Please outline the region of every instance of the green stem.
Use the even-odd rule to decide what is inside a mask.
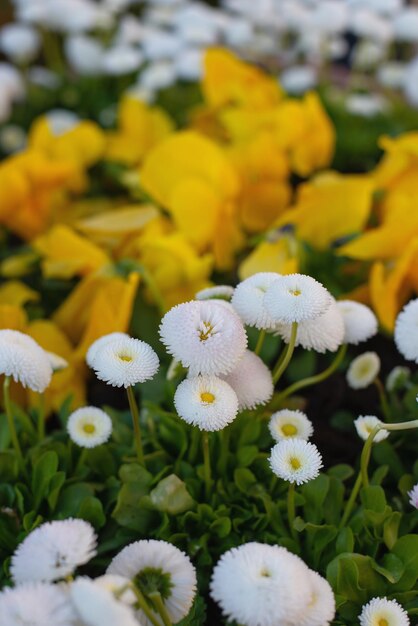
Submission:
[[[257,342],[255,349],[255,354],[258,355],[260,354],[266,335],[266,333],[265,329],[262,329],[259,334]]]
[[[295,510],[295,483],[290,483],[289,486],[287,498],[287,507],[288,519],[291,535],[293,539],[297,540],[297,535],[296,531],[294,527],[294,523],[296,515]]]
[[[345,508],[344,513],[339,526],[339,530],[345,527],[351,513],[362,483],[362,477],[361,472],[359,472],[348,501]]]
[[[83,448],[78,459],[74,472],[76,475],[85,463],[87,454],[87,448]]]
[[[343,344],[340,348],[335,358],[328,368],[319,373],[296,382],[291,385],[278,395],[278,399],[283,399],[290,395],[294,394],[294,392],[302,388],[316,384],[328,378],[339,366],[344,358],[347,351],[347,344]]]
[[[229,426],[220,431],[221,442],[219,464],[219,470],[221,475],[225,476],[227,471],[228,453],[229,453],[230,441],[231,430]]]
[[[369,487],[368,472],[368,466],[370,459],[372,446],[374,438],[378,431],[381,430],[381,426],[378,425],[371,431],[365,443],[361,454],[360,465],[360,470],[362,481],[363,487]]]
[[[290,361],[294,351],[297,334],[298,323],[293,321],[291,329],[291,333],[289,342],[283,358],[280,363],[280,360],[273,373],[273,381],[276,385],[277,383],[287,367]]]
[[[24,459],[20,445],[15,427],[10,396],[10,376],[5,376],[3,386],[3,393],[5,410],[8,423],[8,426],[12,442],[15,450],[19,465],[24,475],[27,477],[27,474]]]
[[[388,424],[386,423],[382,423],[382,428],[389,431],[397,431],[418,428],[418,420],[412,420],[412,421],[397,423],[392,423]]]
[[[40,401],[39,405],[37,418],[38,434],[38,438],[39,442],[42,442],[45,436],[45,398],[43,394],[40,397]]]
[[[160,616],[161,616],[164,626],[172,626],[172,623],[160,593],[158,592],[152,592],[148,594]]]
[[[191,440],[188,457],[190,464],[195,465],[200,445],[201,434],[197,427],[193,427],[191,433]]]
[[[205,492],[206,498],[209,499],[211,487],[211,472],[210,457],[209,440],[209,436],[208,431],[203,431],[202,438],[204,465]]]
[[[142,441],[139,418],[139,412],[134,393],[133,389],[130,385],[127,390],[128,399],[133,423],[135,444],[138,460],[141,465],[145,467],[144,455],[143,450]]]
[[[391,417],[391,412],[385,391],[384,387],[380,379],[376,378],[374,382],[379,394],[379,398],[382,412],[386,419],[390,422],[392,418]]]
[[[144,596],[140,590],[136,585],[132,584],[131,588],[136,596],[138,605],[139,607],[154,626],[161,626],[159,621],[154,614],[148,604]]]

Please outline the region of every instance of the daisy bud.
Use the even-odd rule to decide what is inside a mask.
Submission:
[[[272,471],[279,477],[289,482],[299,485],[309,481],[317,477],[322,466],[322,458],[316,446],[309,442],[296,438],[287,438],[276,444],[273,448],[269,460]]]
[[[46,351],[46,354],[49,360],[53,373],[58,372],[68,367],[68,361],[62,357],[52,352],[50,352]]]
[[[15,382],[20,382],[23,387],[27,387],[36,392],[42,392],[47,388],[50,383],[52,375],[52,368],[46,352],[41,348],[37,342],[28,335],[14,330],[5,329],[0,331],[0,373],[13,378]]]
[[[349,386],[354,389],[364,389],[374,382],[380,371],[380,357],[374,352],[365,352],[354,359],[351,363],[347,371],[346,378]]]
[[[331,303],[332,299],[331,295],[323,285],[311,277],[303,274],[290,274],[292,275],[279,276],[268,288],[264,300],[264,304],[272,319],[277,323],[291,324],[295,322],[299,323],[308,320],[312,320],[316,318],[327,310]]]
[[[266,292],[270,285],[280,277],[279,273],[271,272],[260,272],[246,279],[237,285],[231,302],[234,308],[244,323],[249,326],[267,330],[275,328],[276,323],[272,318],[265,307],[264,300]]]
[[[354,422],[357,433],[363,441],[367,440],[372,431],[378,426],[383,426],[383,424],[377,417],[368,415],[369,416],[359,416]],[[375,434],[373,441],[374,443],[378,443],[385,439],[389,436],[389,432],[382,428]]]
[[[386,387],[387,391],[392,392],[403,388],[409,380],[411,375],[411,371],[408,367],[402,366],[395,366],[388,375],[386,379]]]
[[[221,430],[234,420],[238,412],[239,404],[237,395],[231,386],[226,382],[215,376],[198,376],[183,380],[177,388],[174,398],[176,410],[180,417],[193,426],[198,426],[201,430],[212,431]]]
[[[189,368],[189,374],[193,376],[200,374],[216,375],[229,373],[236,365],[243,355],[247,345],[247,339],[244,327],[240,319],[226,302],[210,301],[192,301],[175,306],[163,317],[160,328],[160,337],[168,352],[175,358],[181,362],[183,366]]]
[[[77,616],[83,624],[90,626],[114,626],[117,624],[123,626],[140,626],[140,622],[136,619],[134,609],[122,602],[116,599],[112,592],[94,581],[86,578],[78,578],[70,585],[69,594],[71,600]]]
[[[416,331],[418,324],[418,299],[411,301],[405,306],[396,319],[394,335],[395,344],[400,353],[408,360],[414,361],[418,364],[418,335]]]
[[[109,438],[112,432],[112,422],[110,418],[105,412],[98,408],[89,406],[78,409],[69,416],[67,423],[67,431],[70,437],[77,445],[87,448],[93,448],[106,442]]]
[[[410,499],[409,501],[411,505],[417,509],[418,509],[418,484],[416,484],[408,493],[408,495]]]
[[[374,598],[362,607],[362,611],[359,617],[360,626],[374,626],[384,624],[382,625],[395,626],[409,626],[410,622],[407,614],[400,604],[393,600],[389,600],[385,597],[383,598]]]
[[[22,584],[14,588],[5,588],[0,594],[0,624],[10,626],[21,626],[25,624],[33,626],[46,626],[50,624],[56,626],[72,626],[76,618],[72,607],[64,590],[57,585],[37,582]]]
[[[219,299],[227,301],[230,301],[234,293],[234,287],[227,285],[214,285],[216,286],[206,288],[201,290],[197,292],[195,296],[196,300],[206,300]]]
[[[272,375],[269,369],[264,363],[260,357],[247,349],[236,367],[227,375],[222,377],[232,388],[235,392],[238,398],[240,411],[246,409],[253,409],[257,406],[265,404],[271,399],[274,389]]]
[[[302,411],[296,410],[283,409],[283,410],[278,411],[272,415],[269,424],[269,429],[273,438],[278,442],[284,439],[295,438],[301,439],[306,441],[313,435],[313,427],[311,422]]]
[[[298,626],[327,626],[331,623],[335,616],[336,606],[334,594],[328,581],[313,570],[309,570],[308,574],[309,576],[312,596],[305,614],[298,623]]]
[[[378,327],[378,322],[376,316],[370,308],[363,304],[353,301],[347,300],[343,300],[336,303],[343,317],[345,328],[345,334],[343,343],[356,345],[369,339],[377,333]]]
[[[122,339],[130,337],[128,334],[120,332],[114,332],[105,335],[101,337],[92,343],[89,348],[86,354],[86,361],[89,367],[93,369],[94,365],[94,360],[97,354],[98,350],[108,343],[113,341],[117,339]]]

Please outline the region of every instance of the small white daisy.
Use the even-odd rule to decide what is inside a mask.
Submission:
[[[7,626],[51,626],[74,626],[75,616],[73,609],[64,590],[53,584],[36,582],[23,584],[15,588],[5,588],[0,594],[0,624]]]
[[[135,583],[146,597],[152,591],[160,592],[171,621],[175,624],[188,615],[194,600],[197,584],[196,571],[188,556],[173,545],[164,541],[150,540],[140,540],[127,546],[113,558],[107,570],[107,574],[116,574],[130,579]],[[143,626],[151,626],[150,622],[141,610],[137,610],[137,618]]]
[[[400,389],[406,384],[409,379],[411,375],[411,371],[408,367],[404,366],[395,366],[388,375],[386,379],[386,389],[390,392]]]
[[[27,582],[50,582],[61,579],[73,573],[77,566],[87,563],[96,553],[96,542],[97,538],[93,527],[86,521],[79,519],[67,519],[67,520],[47,522],[38,527],[29,534],[17,548],[12,557],[10,571],[15,584],[21,584]]]
[[[269,330],[275,328],[276,323],[272,318],[265,307],[264,302],[264,298],[267,290],[273,282],[277,280],[281,275],[273,272],[260,272],[249,277],[237,285],[231,302],[235,310],[246,325],[262,329]]]
[[[409,500],[410,504],[414,507],[418,509],[418,484],[417,484],[408,492]]]
[[[272,471],[278,476],[284,480],[299,485],[309,481],[317,477],[322,466],[322,458],[317,448],[314,444],[298,438],[287,438],[277,443],[272,449],[269,460]]]
[[[364,389],[374,382],[380,371],[380,357],[374,352],[365,352],[354,359],[351,363],[347,371],[346,378],[350,387],[354,389]]]
[[[131,582],[128,578],[114,574],[106,574],[94,579],[94,583],[99,586],[115,595],[119,600],[129,605],[134,605],[137,601],[134,591],[133,591]]]
[[[227,285],[214,285],[216,286],[206,288],[201,290],[197,292],[195,296],[196,300],[205,300],[220,299],[230,301],[234,293],[234,287]]]
[[[410,621],[406,612],[395,600],[389,600],[385,597],[383,598],[374,598],[362,607],[362,611],[359,617],[360,626],[410,626]]]
[[[367,340],[376,334],[378,329],[378,322],[376,316],[370,308],[363,304],[349,300],[337,301],[337,305],[344,318],[345,330],[344,343],[356,345]]]
[[[93,369],[94,365],[94,360],[96,356],[98,350],[108,343],[113,341],[117,339],[122,339],[130,337],[128,334],[121,332],[114,332],[102,336],[92,343],[89,348],[86,354],[86,361],[89,367]]]
[[[418,324],[418,299],[409,302],[402,310],[396,319],[394,335],[395,344],[400,353],[408,360],[414,361],[418,364],[418,334],[416,331]]]
[[[312,423],[302,411],[296,410],[283,409],[274,413],[271,417],[269,424],[269,429],[273,438],[278,442],[284,439],[293,438],[302,439],[306,441],[313,435],[313,427]]]
[[[28,387],[32,390],[40,393],[44,391],[50,383],[52,375],[52,368],[46,352],[41,348],[37,342],[28,335],[15,330],[4,329],[0,331],[0,374],[12,377],[14,381],[21,383],[23,387]]]
[[[304,613],[311,599],[311,590],[309,582],[308,568],[302,560],[282,547],[254,542],[250,542],[229,550],[223,554],[214,569],[210,585],[210,595],[220,606],[227,618],[245,626],[277,626],[277,624],[299,624],[299,620]]]
[[[368,415],[366,416],[359,416],[354,422],[357,433],[363,440],[367,440],[369,436],[376,426],[380,426],[384,424],[375,416]],[[389,436],[389,432],[382,428],[376,434],[373,440],[376,444],[377,443],[385,439]]]
[[[157,355],[153,349],[146,342],[130,337],[116,337],[106,342],[94,352],[92,366],[98,378],[113,386],[126,388],[153,378],[159,367],[159,360]]]
[[[291,275],[279,276],[268,288],[264,300],[264,304],[272,319],[277,323],[285,323],[290,324],[294,322],[298,323],[308,320],[312,320],[316,318],[327,310],[331,303],[332,299],[331,295],[323,285],[311,277],[303,274],[289,274]]]
[[[305,614],[298,623],[298,626],[328,626],[332,621],[335,616],[336,608],[334,593],[328,581],[313,570],[309,570],[309,575],[311,590],[311,598]]]
[[[274,390],[274,386],[271,372],[259,356],[247,349],[243,356],[235,368],[227,375],[222,377],[232,388],[235,392],[238,398],[239,404],[239,410],[249,409],[253,409],[257,406],[265,404],[271,399]]]
[[[163,317],[160,328],[160,337],[168,352],[175,358],[181,362],[183,366],[189,368],[189,374],[193,376],[200,374],[211,374],[216,375],[229,373],[236,365],[242,356],[247,346],[247,339],[244,327],[240,319],[224,301],[192,301],[175,306]]]
[[[327,351],[335,352],[344,341],[344,322],[343,317],[334,299],[331,297],[331,302],[326,311],[314,319],[303,321],[298,325],[296,340],[295,345],[300,346],[308,350],[313,350],[320,353]],[[277,327],[277,332],[287,344],[289,343],[291,335],[291,324],[279,324]]]
[[[177,388],[174,398],[174,402],[178,415],[191,425],[198,426],[201,430],[212,431],[221,430],[235,419],[238,412],[239,404],[237,395],[231,386],[223,380],[214,376],[198,376],[183,380]]]
[[[54,373],[62,370],[68,367],[68,361],[62,357],[57,354],[52,352],[46,351],[47,356],[49,360],[52,370]]]
[[[69,596],[75,610],[77,616],[85,626],[140,626],[139,622],[136,618],[134,609],[123,602],[116,599],[112,592],[94,581],[86,578],[78,578],[69,586]]]
[[[88,406],[77,409],[69,417],[67,423],[67,431],[72,440],[79,446],[87,448],[93,448],[106,442],[109,438],[112,432],[112,422],[110,418],[105,412],[100,409],[95,407]]]

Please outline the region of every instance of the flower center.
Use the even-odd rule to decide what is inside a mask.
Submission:
[[[294,296],[300,296],[302,292],[298,289],[289,289],[289,293]]]
[[[92,424],[91,423],[87,423],[83,425],[83,431],[87,434],[92,434],[96,431],[96,427]]]
[[[297,432],[297,428],[292,424],[284,424],[282,427],[282,431],[285,436],[292,436],[296,434]]]
[[[165,572],[160,568],[146,567],[135,576],[133,581],[134,583],[146,597],[153,592],[159,592],[164,601],[171,596],[171,592],[173,585],[170,574]]]
[[[379,620],[378,625],[379,626],[389,626],[389,622],[384,618],[383,618]]]
[[[260,576],[268,578],[271,577],[271,573],[269,572],[267,568],[263,568],[260,572]]]
[[[122,353],[117,355],[120,360],[126,362],[130,362],[134,359],[129,355],[125,354]]]
[[[202,392],[200,395],[201,400],[203,403],[207,403],[210,404],[214,402],[215,398],[215,397],[212,393],[208,392]]]
[[[200,323],[199,330],[199,337],[200,341],[206,341],[212,334],[214,329],[212,324],[208,322],[203,321]]]
[[[297,470],[300,469],[301,465],[301,463],[298,458],[292,457],[291,457],[289,462],[293,470]]]

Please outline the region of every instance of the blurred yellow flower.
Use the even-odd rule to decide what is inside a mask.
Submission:
[[[297,272],[299,267],[298,248],[297,242],[291,235],[280,233],[271,233],[270,237],[258,244],[254,249],[241,263],[238,269],[238,274],[241,281],[256,273],[261,272],[276,272],[282,274],[289,274]]]

